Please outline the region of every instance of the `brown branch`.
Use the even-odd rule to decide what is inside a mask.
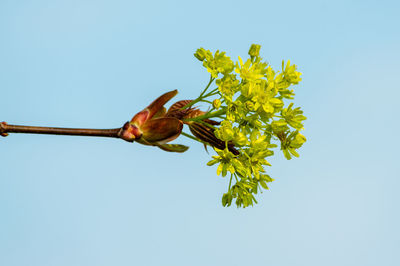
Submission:
[[[64,135],[83,136],[106,137],[119,138],[119,133],[121,130],[121,128],[109,129],[92,129],[70,128],[44,127],[28,126],[14,125],[10,125],[5,122],[0,122],[0,135],[4,137],[8,135],[8,133],[17,133],[40,134]]]

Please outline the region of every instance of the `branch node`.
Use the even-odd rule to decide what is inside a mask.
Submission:
[[[6,133],[7,129],[7,123],[3,121],[3,122],[0,123],[0,135],[3,137],[9,136],[8,135],[7,131]]]

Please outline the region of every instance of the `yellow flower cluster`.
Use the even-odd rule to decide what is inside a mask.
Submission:
[[[265,158],[274,154],[272,149],[278,147],[278,143],[286,158],[290,160],[292,155],[298,157],[297,151],[307,139],[298,131],[303,129],[303,122],[306,118],[299,107],[293,109],[293,102],[285,108],[285,100],[292,100],[294,96],[292,85],[298,84],[301,80],[301,73],[297,71],[297,66],[290,63],[290,61],[282,62],[282,72],[277,72],[259,56],[261,45],[252,44],[248,53],[250,57],[244,62],[240,56],[237,62],[233,62],[225,53],[217,51],[213,54],[211,51],[201,48],[196,51],[195,57],[204,63],[203,65],[211,75],[211,82],[215,80],[216,88],[206,95],[205,91],[196,101],[212,103],[211,110],[207,113],[207,118],[217,118],[222,119],[220,126],[215,129],[215,136],[226,143],[226,147],[233,144],[239,151],[236,156],[227,148],[223,150],[215,149],[218,155],[214,156],[208,165],[218,164],[217,174],[224,176],[230,174],[228,191],[223,195],[222,202],[224,206],[230,206],[234,199],[238,207],[246,207],[257,202],[254,196],[262,189],[268,189],[267,183],[274,180],[267,175],[264,166],[271,166]],[[211,101],[205,98],[215,98]]]

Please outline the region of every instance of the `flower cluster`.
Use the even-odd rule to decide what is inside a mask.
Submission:
[[[250,58],[245,61],[239,56],[238,62],[234,62],[223,52],[216,51],[215,53],[201,48],[196,51],[195,56],[203,65],[211,75],[210,83],[215,82],[216,88],[209,93],[203,92],[194,102],[206,102],[211,104],[211,110],[206,114],[208,118],[219,118],[221,123],[215,130],[215,136],[226,143],[226,147],[233,145],[238,151],[237,155],[233,154],[228,148],[222,150],[214,148],[217,154],[207,165],[218,165],[216,174],[229,177],[228,191],[222,197],[222,206],[230,206],[234,200],[238,207],[246,207],[257,203],[255,196],[262,189],[268,189],[268,183],[274,180],[266,173],[265,166],[271,166],[266,158],[274,154],[273,148],[280,147],[287,159],[291,159],[292,155],[298,157],[297,149],[302,146],[306,139],[300,132],[303,128],[303,122],[306,118],[299,107],[293,109],[293,102],[285,108],[285,100],[292,100],[295,95],[291,86],[297,84],[301,81],[301,73],[297,71],[297,67],[289,62],[282,62],[282,71],[276,71],[260,57],[260,45],[253,44],[249,51]]]

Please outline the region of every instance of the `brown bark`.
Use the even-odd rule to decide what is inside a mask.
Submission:
[[[81,136],[87,136],[102,137],[106,137],[119,138],[119,133],[122,128],[106,129],[94,129],[72,128],[45,127],[28,126],[18,125],[10,125],[5,122],[0,122],[0,135],[5,137],[10,133],[17,133],[40,134],[64,135]]]

